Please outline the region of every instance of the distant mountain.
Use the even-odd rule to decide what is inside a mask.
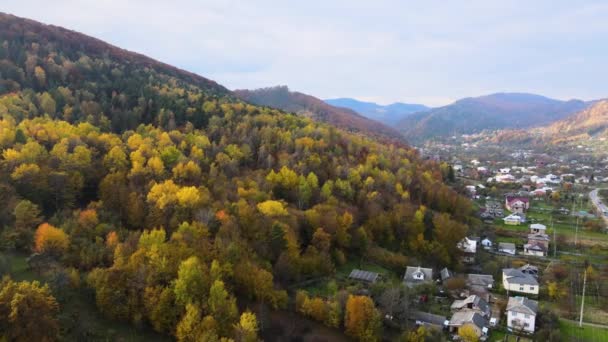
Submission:
[[[413,113],[428,110],[429,107],[419,104],[394,103],[386,106],[377,104],[372,102],[365,102],[349,98],[339,98],[335,99],[328,99],[324,101],[331,105],[338,107],[348,108],[366,117],[383,123],[389,125],[393,125]]]
[[[264,88],[253,90],[235,90],[234,94],[241,99],[253,104],[271,107],[291,112],[310,117],[318,121],[325,122],[348,130],[362,132],[369,135],[386,137],[403,140],[402,135],[397,131],[379,122],[374,121],[363,116],[350,109],[332,106],[319,99],[309,95],[298,92],[291,92],[287,86],[277,86],[275,87]]]
[[[592,103],[579,100],[562,101],[532,94],[520,93],[498,93],[479,97],[461,99],[450,105],[413,114],[400,121],[397,127],[409,140],[420,140],[435,137],[474,133],[489,129],[517,129],[549,124],[588,107]]]

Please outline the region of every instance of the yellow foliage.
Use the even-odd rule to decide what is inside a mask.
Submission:
[[[67,234],[62,230],[51,225],[47,223],[42,223],[38,228],[35,234],[35,251],[39,253],[47,253],[58,254],[62,253],[66,251],[69,245],[69,238]]]
[[[258,210],[263,214],[270,217],[281,216],[287,215],[288,213],[284,206],[282,202],[277,201],[273,200],[268,200],[258,204],[257,205]]]

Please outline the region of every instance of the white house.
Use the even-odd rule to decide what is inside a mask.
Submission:
[[[459,249],[463,252],[463,261],[467,263],[471,263],[475,261],[475,256],[477,249],[477,240],[473,239],[468,239],[470,238],[466,237],[464,239],[460,241],[457,245]]]
[[[408,266],[406,269],[406,272],[403,278],[404,283],[409,287],[413,287],[422,284],[429,284],[433,282],[433,270],[430,268],[423,268],[419,266],[417,267]]]
[[[504,218],[503,217],[503,222],[508,225],[519,225],[525,222],[525,218],[524,218],[523,214],[511,214]]]
[[[490,249],[492,246],[493,245],[491,240],[490,239],[486,237],[481,241],[481,245],[485,248],[483,249]]]
[[[511,255],[515,255],[516,253],[516,247],[514,243],[502,242],[501,241],[498,245],[498,252],[507,254]]]
[[[530,233],[532,234],[536,234],[540,233],[545,234],[546,230],[547,229],[545,225],[536,223],[530,225]]]
[[[539,284],[535,277],[529,274],[527,274],[518,269],[509,268],[507,269],[503,269],[502,275],[503,277],[503,285],[504,289],[508,292],[514,292],[535,295],[539,295]]]
[[[538,302],[524,297],[510,297],[506,308],[507,316],[507,325],[509,330],[519,332],[534,333],[535,329],[535,321],[538,309]]]

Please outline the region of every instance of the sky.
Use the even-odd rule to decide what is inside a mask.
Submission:
[[[608,1],[516,0],[468,0],[464,1],[314,0],[299,1],[243,0],[52,0],[4,0],[0,11],[75,30],[210,78],[231,89],[248,89],[280,85],[321,98],[349,97],[386,104],[393,102],[420,103],[432,106],[445,105],[460,98],[500,92],[530,92],[560,99],[580,98],[586,100],[608,97]]]

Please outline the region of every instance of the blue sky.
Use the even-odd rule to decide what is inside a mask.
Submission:
[[[231,89],[281,85],[322,98],[351,97],[383,103],[398,101],[439,106],[460,98],[504,91],[531,92],[562,99],[578,98],[589,99],[608,97],[608,1],[522,1],[516,0],[406,1],[310,0],[304,1],[160,0],[62,0],[44,1],[21,0],[5,2],[0,10],[17,15],[76,30],[130,50],[139,52],[215,80]]]

